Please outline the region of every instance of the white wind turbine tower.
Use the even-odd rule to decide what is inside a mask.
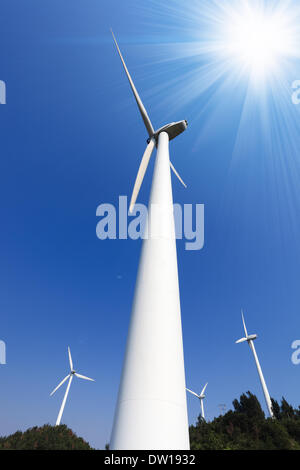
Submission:
[[[243,311],[242,312],[242,318],[245,335],[246,336],[236,341],[236,344],[240,343],[245,342],[247,341],[253,354],[255,361],[260,380],[262,387],[266,403],[270,416],[272,419],[274,417],[271,400],[266,384],[262,371],[258,358],[253,341],[257,338],[257,334],[249,335],[248,335],[245,323]]]
[[[70,372],[58,385],[51,393],[50,396],[52,396],[63,384],[67,379],[69,379],[67,387],[58,416],[56,421],[56,425],[60,425],[61,420],[65,405],[73,377],[75,376],[79,378],[91,381],[95,381],[92,379],[83,375],[77,373],[73,368],[73,364],[70,349],[68,346],[68,352],[70,368]]]
[[[170,166],[178,178],[182,181],[169,159],[169,141],[177,136],[187,128],[187,121],[170,123],[155,131],[134,85],[114,36],[113,37],[120,57],[149,137],[147,146],[138,171],[130,204],[130,212],[132,212],[153,150],[157,147],[156,159],[149,203],[148,236],[143,241],[128,337],[110,445],[110,449],[177,450],[189,450],[189,442],[182,333],[175,231]]]
[[[200,400],[201,408],[201,415],[204,420],[205,420],[204,405],[203,401],[204,403],[205,396],[204,394],[208,383],[206,383],[200,394],[198,394],[187,388],[186,389],[187,391],[195,396]]]

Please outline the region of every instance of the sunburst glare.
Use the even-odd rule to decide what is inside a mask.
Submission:
[[[202,154],[208,149],[215,148],[214,172],[226,162],[229,170],[227,186],[224,190],[223,204],[231,215],[238,200],[240,210],[235,219],[248,224],[245,214],[257,204],[256,194],[266,201],[265,224],[273,224],[278,233],[282,231],[282,219],[296,238],[300,200],[299,192],[300,176],[299,148],[300,144],[300,107],[292,102],[293,83],[300,78],[300,0],[194,0],[184,1],[174,0],[163,5],[160,0],[151,0],[152,14],[148,19],[160,18],[154,40],[147,48],[148,63],[157,74],[152,76],[152,104],[157,98],[157,116],[167,109],[170,115],[187,115],[191,124],[189,132],[193,141],[193,156],[201,162]],[[165,24],[163,35],[161,25]],[[157,41],[158,33],[161,40]]]
[[[220,47],[220,53],[237,67],[241,68],[245,73],[249,73],[251,78],[258,79],[265,78],[272,74],[278,73],[283,60],[295,54],[296,48],[296,37],[293,33],[293,26],[294,14],[293,10],[283,9],[279,2],[277,7],[271,10],[267,8],[265,3],[251,3],[243,1],[235,9],[225,10],[224,17],[224,27],[220,29],[220,35],[223,36],[222,43]]]

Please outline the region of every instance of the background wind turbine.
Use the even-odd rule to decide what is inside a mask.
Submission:
[[[248,335],[247,329],[245,323],[244,315],[242,310],[241,315],[242,313],[242,319],[245,335],[246,336],[236,341],[236,344],[240,343],[245,342],[247,341],[253,354],[255,361],[260,380],[262,387],[266,403],[270,416],[272,419],[274,417],[271,400],[266,384],[262,371],[258,358],[253,341],[257,338],[257,334]]]
[[[201,408],[201,415],[204,420],[205,420],[204,405],[203,400],[204,402],[205,397],[204,393],[205,393],[206,388],[208,384],[209,383],[206,383],[200,394],[198,394],[187,388],[186,389],[187,391],[195,396],[200,400]]]
[[[188,425],[180,305],[177,264],[176,244],[170,166],[179,180],[183,182],[169,159],[169,141],[177,136],[187,128],[187,121],[173,122],[155,130],[140,98],[127,68],[116,40],[113,34],[115,44],[148,134],[147,146],[141,161],[130,202],[130,212],[132,212],[153,150],[157,146],[157,151],[148,212],[148,235],[143,242],[125,356],[110,445],[110,449],[175,450],[189,450]],[[152,211],[154,206],[159,210]],[[155,228],[155,236],[151,236]]]
[[[71,354],[70,348],[68,346],[68,352],[70,368],[70,372],[58,385],[51,393],[50,396],[52,396],[63,384],[67,379],[69,379],[67,387],[58,416],[56,421],[56,425],[60,424],[65,405],[66,401],[72,381],[74,376],[85,380],[94,381],[94,379],[85,376],[77,373],[73,368],[73,364]]]

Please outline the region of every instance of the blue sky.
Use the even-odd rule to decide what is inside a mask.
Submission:
[[[7,105],[0,106],[1,140],[0,181],[1,224],[0,239],[0,338],[7,344],[7,365],[0,365],[1,435],[49,422],[54,424],[63,395],[62,389],[51,399],[49,393],[68,371],[67,346],[71,347],[75,367],[82,373],[95,378],[96,383],[74,380],[62,421],[97,448],[102,448],[109,441],[125,345],[141,242],[128,240],[99,241],[96,236],[96,208],[101,203],[117,204],[119,195],[130,195],[147,136],[113,45],[109,30],[112,26],[123,53],[153,123],[157,127],[171,121],[188,119],[188,130],[171,144],[172,161],[188,186],[186,190],[173,179],[174,202],[205,204],[205,245],[202,251],[185,251],[183,241],[177,241],[187,387],[200,391],[208,381],[206,408],[208,420],[218,415],[220,402],[230,407],[233,399],[249,389],[256,394],[265,408],[254,362],[246,345],[235,345],[233,341],[242,336],[240,309],[244,307],[248,331],[259,335],[256,345],[271,396],[279,399],[284,395],[295,407],[300,404],[298,389],[300,369],[291,363],[291,343],[300,337],[300,253],[299,244],[300,108],[291,103],[292,82],[300,77],[300,63],[296,57],[282,63],[280,73],[252,87],[247,77],[207,52],[207,46],[217,32],[213,20],[217,7],[214,1],[197,2],[141,0],[73,0],[17,1],[2,2],[0,31],[1,57],[0,77],[7,85]],[[139,198],[140,203],[148,201],[154,159],[147,173]],[[188,396],[189,421],[194,423],[199,413],[199,402]],[[297,1],[288,4],[297,23]],[[237,2],[227,0],[233,9]]]

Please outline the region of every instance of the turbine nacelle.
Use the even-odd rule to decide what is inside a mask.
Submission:
[[[236,345],[237,344],[248,341],[248,345],[250,341],[254,341],[257,337],[257,335],[256,334],[250,335],[249,336],[247,330],[244,317],[243,311],[242,309],[241,316],[242,314],[242,319],[244,331],[246,336],[236,341]]]
[[[160,128],[156,131],[155,132],[152,136],[155,140],[157,144],[159,134],[162,132],[167,132],[170,141],[179,135],[187,129],[188,123],[186,120],[181,120],[183,121],[173,122],[168,124]],[[147,141],[149,145],[149,143],[151,139],[150,136]]]
[[[251,335],[246,336],[248,337],[244,337],[236,341],[236,345],[237,344],[244,342],[254,341],[257,337],[257,335],[255,334]]]
[[[251,335],[249,335],[247,339],[247,341],[251,341],[252,339],[252,341],[256,339],[257,337],[257,335],[255,334]]]

